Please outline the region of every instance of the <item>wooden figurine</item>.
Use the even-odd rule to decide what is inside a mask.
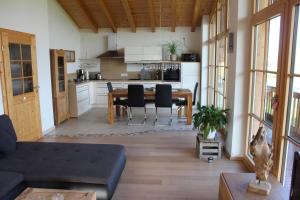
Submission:
[[[250,152],[253,157],[254,162],[255,164],[256,180],[250,181],[248,189],[249,191],[265,195],[269,194],[271,189],[271,185],[267,180],[271,169],[273,165],[273,160],[272,162],[273,154],[273,146],[267,143],[266,134],[266,133],[263,127],[260,127],[257,133],[250,144]]]

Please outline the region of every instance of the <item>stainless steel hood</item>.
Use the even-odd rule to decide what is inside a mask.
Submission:
[[[97,58],[110,58],[121,59],[123,58],[124,60],[124,52],[122,51],[112,50],[114,51],[107,51],[104,53],[99,55]]]

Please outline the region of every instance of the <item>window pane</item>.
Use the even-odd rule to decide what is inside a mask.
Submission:
[[[225,66],[225,38],[221,40],[218,40],[217,45],[217,64],[215,65],[220,66]]]
[[[20,51],[20,44],[10,43],[9,44],[9,50],[10,58],[11,62],[13,60],[21,60]]]
[[[263,73],[261,72],[257,72],[253,74],[253,80],[252,95],[251,93],[252,99],[252,110],[253,114],[254,114],[259,117],[261,116],[261,108],[263,101],[263,96],[262,92],[263,86]]]
[[[295,78],[291,80],[292,84],[292,90],[290,96],[290,104],[289,119],[290,122],[289,127],[289,135],[295,139],[296,140],[300,142],[300,78]]]
[[[250,117],[250,121],[249,132],[249,140],[248,138],[249,145],[252,140],[253,136],[255,136],[260,126],[260,122],[254,118],[252,117]]]
[[[14,78],[18,78],[22,76],[22,72],[21,63],[19,62],[12,62],[10,63],[11,71],[11,77]]]
[[[278,65],[278,59],[279,47],[280,29],[280,25],[281,17],[279,16],[270,20],[269,29],[269,33],[268,52],[268,62],[267,67],[268,71],[277,71]]]
[[[23,79],[16,79],[12,81],[13,92],[13,96],[15,96],[19,95],[23,93]]]
[[[32,78],[25,78],[24,81],[24,93],[34,92],[33,91],[33,82]]]
[[[272,125],[273,121],[273,110],[272,106],[273,100],[276,95],[276,86],[277,76],[274,74],[267,74],[267,75],[266,94],[265,95],[264,113],[264,119],[267,124]]]
[[[22,53],[22,60],[31,60],[31,46],[29,45],[21,45]]]
[[[296,74],[300,74],[300,42],[300,37],[299,39],[300,33],[300,17],[299,12],[300,6],[297,6],[296,9],[296,17],[295,22],[298,22],[296,23],[295,24],[295,30],[296,32],[294,40],[294,47],[295,51],[294,62],[294,70],[293,68],[292,73],[294,72]]]
[[[216,90],[221,93],[224,94],[224,69],[223,67],[217,67],[216,70]]]
[[[274,3],[278,1],[279,0],[256,0],[256,12],[257,12],[265,8]]]
[[[215,69],[214,67],[209,67],[209,86],[212,88],[214,88],[214,83]]]
[[[25,77],[32,76],[32,66],[31,62],[23,62],[23,76]]]
[[[266,39],[266,28],[267,23],[263,23],[258,25],[255,27],[255,36],[254,61],[254,68],[257,69],[262,70],[264,69],[265,61],[265,57]]]
[[[210,44],[210,46],[209,51],[210,49],[209,56],[209,65],[215,65],[215,43],[214,42]]]

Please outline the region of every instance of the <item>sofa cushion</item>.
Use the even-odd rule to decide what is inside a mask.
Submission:
[[[23,179],[24,178],[22,174],[10,172],[6,172],[0,171],[0,199],[3,199],[8,194],[16,188],[22,183]],[[17,193],[16,195],[18,195]]]
[[[32,182],[64,182],[77,183],[100,184],[105,186],[109,196],[111,196],[114,191],[125,164],[125,152],[124,147],[120,145],[98,144],[83,144],[61,143],[26,142],[18,142],[16,152],[4,158],[0,159],[0,170],[6,170],[18,172],[24,174],[25,181]]]
[[[12,123],[10,119],[7,115],[1,115],[0,118],[0,156],[2,156],[10,154],[16,151],[16,141],[17,140],[14,128]]]

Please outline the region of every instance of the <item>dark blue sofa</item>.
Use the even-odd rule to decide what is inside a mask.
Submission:
[[[16,142],[16,136],[10,120],[5,114],[0,117],[0,200],[5,200],[14,199],[26,187],[63,189],[72,189],[93,191],[97,191],[97,199],[111,199],[115,190],[125,165],[126,160],[124,147],[120,145],[100,144],[84,144],[62,143],[26,142]],[[6,178],[10,184],[7,184]]]

